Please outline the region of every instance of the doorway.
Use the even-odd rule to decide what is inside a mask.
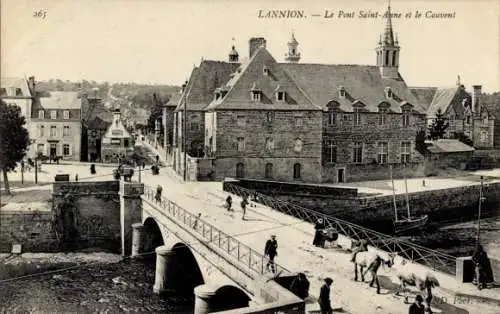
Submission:
[[[95,144],[96,148],[95,159],[100,160],[101,158],[101,138],[97,138],[99,139],[96,139],[96,143]]]
[[[53,157],[57,156],[57,144],[53,143],[51,143],[50,146],[50,155],[48,156]]]
[[[340,183],[344,183],[345,181],[345,168],[339,168],[341,169],[337,169],[337,182]]]
[[[238,163],[236,169],[236,177],[239,178],[244,178],[244,164],[242,163]]]

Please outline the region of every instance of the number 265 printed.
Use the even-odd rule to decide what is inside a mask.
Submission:
[[[47,15],[47,11],[43,10],[39,10],[37,11],[33,11],[33,17],[36,18],[45,19]]]

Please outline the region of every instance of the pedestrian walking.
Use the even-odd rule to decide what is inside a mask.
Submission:
[[[241,206],[243,213],[242,217],[243,221],[245,219],[246,211],[246,206],[248,205],[248,201],[247,196],[244,196],[242,201],[241,202]]]
[[[226,199],[226,205],[227,211],[232,211],[232,197],[229,195]]]
[[[324,220],[320,218],[316,221],[315,228],[315,235],[313,241],[313,245],[317,247],[323,247],[324,242],[323,239],[323,231],[325,227],[325,225],[323,221]]]
[[[371,288],[375,283],[377,290],[377,294],[380,294],[380,286],[378,277],[377,273],[380,266],[383,262],[383,259],[379,256],[377,254],[377,256],[374,260],[367,268],[364,272],[363,276],[363,278],[368,271],[369,271],[372,277],[371,281],[369,285]]]
[[[78,182],[78,174],[75,174],[75,182]]]
[[[161,202],[162,187],[159,184],[157,187],[156,196],[155,194],[155,199],[157,203]]]
[[[265,250],[264,255],[268,257],[268,262],[266,266],[267,271],[268,270],[270,269],[272,273],[276,273],[276,269],[274,260],[277,255],[277,250],[278,246],[276,238],[276,235],[271,235],[271,238],[267,240],[265,247]]]
[[[479,244],[476,251],[472,256],[472,260],[475,266],[475,277],[473,282],[477,283],[477,288],[480,290],[484,288],[488,282],[493,282],[493,275],[492,271],[491,264],[488,257],[486,252],[484,250],[483,246]]]
[[[329,277],[328,277],[324,279],[324,283],[320,289],[320,295],[318,301],[320,308],[322,314],[332,314],[333,312],[330,299],[330,288],[334,280]]]
[[[409,310],[409,314],[424,314],[425,312],[425,307],[423,304],[423,298],[421,295],[417,295],[414,303],[410,305]]]
[[[290,289],[294,294],[302,299],[306,299],[309,295],[309,290],[310,284],[306,277],[307,276],[303,273],[299,273],[298,275],[293,281]]]
[[[193,230],[194,228],[196,231],[198,224],[198,222],[201,216],[201,213],[198,213],[198,215],[195,219],[193,226]]]

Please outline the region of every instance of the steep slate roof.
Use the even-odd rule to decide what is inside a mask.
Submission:
[[[299,87],[291,77],[275,59],[271,55],[266,48],[262,46],[258,49],[247,63],[242,65],[240,71],[235,73],[226,85],[221,87],[228,89],[226,96],[214,101],[205,109],[210,110],[227,109],[274,110],[321,110],[321,108],[315,105]],[[262,92],[261,101],[251,101],[251,88],[259,89]],[[285,102],[279,102],[276,100],[275,93],[277,89],[285,91]],[[264,75],[264,67],[268,67],[269,75]]]
[[[52,91],[54,92],[50,92],[50,97],[40,97],[40,102],[41,106],[45,109],[82,109],[82,100],[79,96],[79,92],[70,92],[56,91],[58,92]]]
[[[436,87],[410,87],[410,89],[420,102],[421,105],[427,110],[429,107],[436,92],[438,88]]]
[[[200,66],[194,69],[185,90],[183,96],[187,102],[188,110],[203,110],[214,98],[214,90],[229,81],[231,73],[232,73],[239,67],[239,63],[232,63],[220,61],[203,60],[200,65]],[[176,110],[183,110],[183,103],[181,100]]]
[[[428,117],[434,117],[440,109],[442,113],[446,113],[445,112],[452,102],[458,91],[459,87],[439,89],[438,88],[427,110]]]
[[[14,96],[32,97],[31,92],[28,85],[28,81],[23,78],[7,77],[0,77],[0,85],[1,91],[0,96],[5,97]],[[16,95],[16,90],[17,88],[21,89],[22,95]],[[5,88],[5,94],[3,93]]]
[[[340,105],[340,110],[348,112],[353,112],[353,108],[352,103],[359,99],[365,106],[364,109],[370,112],[378,112],[378,105],[382,102],[388,103],[391,111],[401,113],[401,105],[405,101],[414,106],[414,110],[420,113],[425,113],[425,109],[420,104],[420,102],[407,86],[401,76],[397,80],[391,79],[387,79],[382,77],[377,66],[361,65],[338,65],[316,64],[290,63],[281,64],[284,68],[315,103],[325,109],[327,104],[332,100],[337,101]],[[387,99],[385,96],[385,87],[390,87],[397,100],[393,99]],[[345,88],[346,96],[344,99],[340,99],[338,89],[341,85]]]
[[[475,150],[474,148],[463,143],[457,140],[451,139],[439,139],[441,140],[431,141],[432,145],[428,147],[428,150],[432,153],[442,153],[463,152],[470,152]]]

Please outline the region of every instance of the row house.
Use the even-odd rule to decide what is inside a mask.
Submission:
[[[237,55],[229,62],[203,60],[199,66],[194,68],[188,81],[183,84],[180,96],[174,113],[173,142],[173,161],[174,169],[180,173],[183,171],[184,147],[186,147],[186,153],[191,157],[206,157],[204,143],[205,118],[204,114],[204,110],[210,103],[213,99],[215,90],[222,84],[226,83],[230,78],[230,74],[234,72],[239,65]],[[184,122],[184,116],[188,117]],[[185,132],[187,137],[182,136]]]
[[[422,105],[426,108],[427,124],[431,125],[436,118],[436,114],[442,113],[449,125],[446,131],[445,137],[449,138],[453,138],[460,133],[472,140],[474,147],[478,149],[492,149],[494,146],[495,118],[481,101],[481,92],[482,86],[474,84],[472,93],[467,92],[464,86],[460,82],[459,76],[455,87],[447,88],[437,88],[433,87],[419,88],[418,87],[412,88],[412,92],[417,96]]]
[[[52,158],[57,157],[61,157],[66,160],[80,161],[81,137],[81,115],[82,101],[77,92],[50,92],[50,97],[38,97],[34,103],[31,112],[31,122],[29,126],[29,133],[32,140],[28,155],[33,157],[38,154],[41,154]]]
[[[6,103],[10,105],[15,105],[21,109],[21,114],[26,120],[28,125],[31,117],[31,111],[34,99],[35,99],[35,77],[30,77],[29,79],[21,78],[6,77],[2,77],[0,81],[0,99]]]

